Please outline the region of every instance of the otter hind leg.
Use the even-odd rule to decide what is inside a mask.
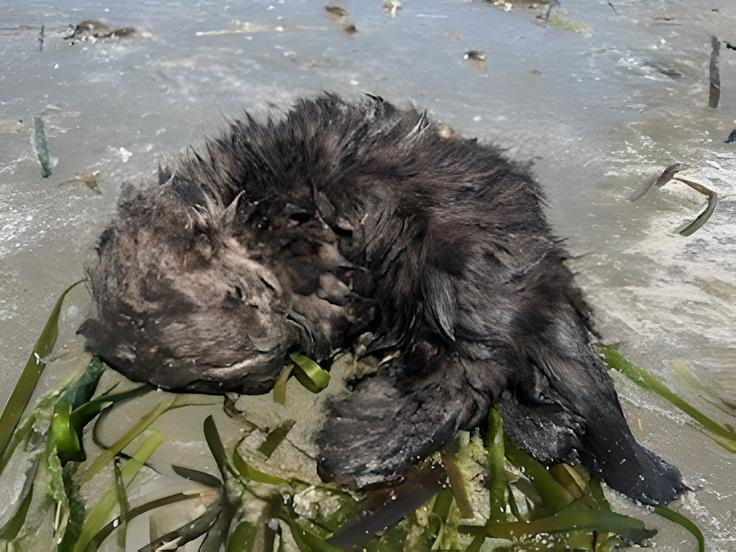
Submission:
[[[487,411],[493,397],[502,391],[500,387],[495,391],[478,393],[472,384],[473,374],[468,373],[466,364],[456,362],[436,363],[437,369],[423,368],[415,369],[416,360],[400,357],[374,375],[363,378],[356,383],[352,392],[328,404],[328,417],[317,438],[320,454],[318,460],[318,473],[322,479],[361,488],[398,479],[412,466],[441,448],[461,430],[477,425]]]
[[[318,472],[323,481],[332,481],[358,488],[362,488],[398,479],[415,463],[437,450],[453,437],[458,430],[457,413],[460,397],[453,397],[446,401],[440,399],[444,394],[438,384],[430,379],[408,381],[395,366],[357,381],[350,395],[334,401],[328,407],[329,413],[325,424],[317,438],[320,454],[318,461]]]
[[[528,404],[513,393],[504,393],[498,404],[499,410],[502,416],[504,436],[510,440],[516,447],[526,452],[544,464],[549,465],[562,462],[570,464],[580,463],[579,451],[583,448],[580,439],[584,431],[584,421],[581,417],[563,409],[555,404]]]
[[[610,487],[633,499],[648,505],[659,505],[669,503],[686,489],[677,469],[638,443],[631,433],[620,411],[608,404],[608,415],[596,414],[597,421],[592,418],[588,419],[555,405],[528,405],[509,394],[499,404],[504,424],[504,434],[514,445],[546,465],[565,463],[572,465],[582,464],[591,471],[600,475]]]

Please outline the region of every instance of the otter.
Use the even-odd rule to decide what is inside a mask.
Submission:
[[[176,392],[260,394],[271,390],[290,352],[300,352],[328,365],[336,352],[360,344],[363,352],[384,358],[378,371],[353,382],[350,392],[330,400],[325,425],[318,432],[320,478],[359,488],[396,481],[415,463],[441,448],[460,431],[477,427],[498,404],[510,441],[543,463],[581,463],[616,490],[646,505],[668,504],[686,489],[678,470],[635,441],[622,412],[613,382],[590,343],[595,335],[590,310],[565,263],[566,252],[546,221],[544,193],[526,165],[508,159],[498,147],[444,133],[425,113],[397,107],[375,95],[351,102],[330,93],[299,101],[283,117],[260,120],[246,114],[218,138],[185,156],[173,169],[159,168],[158,186],[123,189],[116,217],[100,238],[97,263],[88,268],[94,312],[80,329],[90,350],[127,377]]]

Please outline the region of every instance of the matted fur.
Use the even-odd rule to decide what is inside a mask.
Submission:
[[[158,187],[123,192],[118,215],[100,241],[100,260],[90,271],[96,311],[83,327],[90,349],[127,376],[177,391],[261,393],[270,390],[289,351],[297,350],[327,363],[336,350],[352,347],[357,336],[370,336],[369,351],[393,358],[376,373],[355,383],[353,392],[331,403],[329,416],[317,439],[321,451],[317,469],[323,478],[363,486],[399,478],[411,464],[439,449],[459,431],[482,423],[491,405],[500,402],[508,437],[543,462],[582,462],[622,493],[648,504],[668,503],[684,489],[678,470],[637,444],[624,419],[611,379],[589,344],[591,330],[589,310],[564,263],[565,253],[552,234],[544,216],[542,192],[526,166],[507,159],[497,147],[462,138],[443,138],[425,114],[397,108],[375,96],[353,104],[328,94],[299,102],[281,119],[235,121],[221,137],[160,174]]]

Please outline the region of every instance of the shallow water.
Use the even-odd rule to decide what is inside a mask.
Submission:
[[[566,238],[580,282],[596,311],[599,328],[607,340],[623,342],[623,351],[714,417],[733,424],[667,368],[667,361],[682,360],[701,380],[731,399],[736,395],[736,198],[736,145],[723,142],[736,124],[736,51],[721,47],[721,106],[707,107],[710,35],[736,42],[736,4],[727,0],[709,2],[614,0],[615,12],[606,1],[572,0],[562,2],[568,19],[586,25],[579,33],[547,28],[536,17],[540,9],[520,8],[507,12],[482,2],[406,0],[394,18],[383,12],[380,2],[342,2],[350,14],[344,23],[327,14],[319,2],[169,2],[164,5],[137,1],[101,8],[97,2],[30,2],[5,0],[0,17],[0,346],[2,399],[6,396],[60,290],[83,275],[82,264],[92,258],[96,237],[112,215],[121,184],[152,179],[158,163],[172,159],[188,145],[199,143],[245,109],[258,113],[283,109],[298,96],[330,89],[349,96],[368,91],[399,103],[412,103],[466,135],[503,144],[516,159],[531,159],[549,197],[549,214],[558,235]],[[680,467],[695,492],[676,506],[698,520],[714,552],[736,549],[734,458],[694,428],[669,405],[617,377],[618,386],[637,437]],[[627,198],[674,161],[693,165],[692,176],[717,190],[721,201],[712,219],[689,239],[678,235],[677,228],[704,208],[704,197],[674,182],[632,204]],[[68,43],[62,39],[68,25],[92,18],[144,31],[131,39]],[[31,144],[34,115],[44,118],[51,157],[58,159],[51,177],[43,179]],[[689,550],[688,535],[653,517],[648,523],[663,530],[655,541],[658,550]],[[86,303],[80,292],[63,312],[69,358],[79,354],[71,332],[82,321]],[[61,184],[81,172],[99,171],[99,195],[79,183]],[[181,441],[200,439],[199,414],[183,412],[176,425],[197,424]],[[48,386],[63,379],[64,355],[50,366]],[[463,61],[464,52],[473,49],[486,51],[485,64]],[[45,24],[44,51],[39,51],[38,35]],[[357,34],[342,31],[346,23],[356,24]]]

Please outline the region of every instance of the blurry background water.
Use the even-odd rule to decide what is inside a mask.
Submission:
[[[334,2],[349,11],[343,18],[328,14],[321,2],[295,0],[101,3],[84,0],[45,2],[4,0],[0,12],[0,397],[4,401],[60,289],[83,276],[83,264],[92,258],[96,238],[113,213],[121,184],[151,181],[158,165],[212,135],[245,109],[258,114],[283,110],[297,97],[329,89],[351,97],[366,91],[405,105],[411,103],[466,135],[501,144],[517,159],[531,159],[549,198],[549,216],[559,236],[566,238],[579,279],[596,311],[599,329],[608,341],[622,341],[623,351],[706,411],[724,418],[669,370],[667,361],[683,361],[704,382],[732,400],[736,395],[736,198],[736,143],[723,143],[736,124],[736,51],[723,45],[720,62],[722,90],[719,108],[708,108],[708,68],[712,35],[736,45],[736,4],[729,0],[694,2],[683,0],[566,0],[553,11],[553,25],[545,26],[543,5],[472,2],[457,0],[405,0],[392,17],[379,0]],[[736,549],[736,482],[733,459],[665,403],[616,376],[623,404],[638,438],[679,466],[696,493],[685,496],[680,507],[704,528],[713,552]],[[674,182],[634,203],[627,199],[674,161],[693,165],[692,177],[717,190],[722,200],[711,220],[689,239],[677,234],[677,228],[704,207],[704,197]],[[115,27],[134,27],[139,31],[131,38],[70,43],[62,38],[71,26],[85,19],[100,19]],[[63,311],[66,356],[78,357],[82,346],[72,337],[88,306],[82,292]],[[44,180],[32,146],[33,117],[44,119],[54,174]],[[690,550],[682,532],[653,517],[647,523],[664,529],[656,541],[658,550]],[[79,182],[61,184],[80,173],[98,171],[99,195]],[[485,62],[463,59],[468,50],[484,51]],[[183,412],[175,425],[186,441],[186,416]],[[50,368],[47,387],[66,375]],[[46,34],[41,52],[38,38],[42,24]],[[201,439],[197,420],[190,439]]]

